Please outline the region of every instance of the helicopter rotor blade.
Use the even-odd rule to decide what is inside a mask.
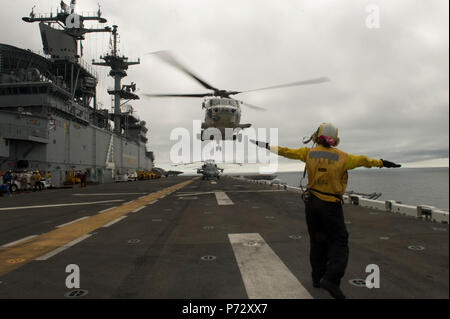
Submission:
[[[174,56],[168,51],[156,51],[158,52],[150,53],[155,55],[167,63],[178,69],[191,77],[201,84],[204,87],[211,90],[218,91],[220,91],[219,90],[211,85],[200,78],[174,58]]]
[[[331,80],[325,77],[320,77],[322,78],[319,78],[308,80],[301,81],[290,83],[279,85],[262,88],[238,92],[230,92],[229,94],[231,95],[243,93],[250,92],[265,90],[280,88],[298,86],[305,85],[318,84],[328,82]]]
[[[214,96],[213,95],[212,93],[206,93],[202,94],[143,94],[144,96],[149,97],[185,97],[198,98],[210,96]]]
[[[242,103],[243,105],[254,110],[259,111],[266,111],[266,109],[261,107],[260,107],[250,104],[243,102]]]

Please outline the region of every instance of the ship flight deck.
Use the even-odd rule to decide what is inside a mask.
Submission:
[[[307,232],[303,202],[298,194],[224,176],[217,182],[182,176],[156,180],[94,185],[85,188],[57,189],[0,198],[0,298],[66,298],[71,289],[66,287],[67,265],[79,266],[81,298],[219,299],[331,299],[325,290],[312,287],[309,259],[309,237]],[[343,291],[350,299],[413,298],[449,298],[449,245],[448,224],[431,222],[358,206],[345,204],[344,211],[349,237],[350,256],[348,267],[341,285]],[[376,264],[380,271],[380,288],[368,288],[361,284],[367,278],[366,266]]]

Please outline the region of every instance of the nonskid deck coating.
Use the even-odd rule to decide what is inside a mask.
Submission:
[[[94,201],[122,200],[107,207],[102,204],[34,209],[7,210],[0,212],[0,246],[31,236],[36,236],[12,246],[17,250],[43,235],[55,231],[56,227],[86,216],[91,218],[107,208],[113,208],[101,214],[115,213],[114,207],[134,201],[133,210],[123,219],[116,221],[120,216],[112,216],[105,225],[88,233],[88,237],[44,260],[33,260],[21,266],[20,257],[9,259],[14,261],[14,269],[0,276],[0,298],[63,298],[69,290],[65,285],[67,264],[76,264],[80,266],[81,288],[90,291],[84,298],[245,298],[252,296],[242,277],[250,274],[241,267],[255,267],[250,264],[242,264],[244,250],[240,249],[238,259],[229,234],[256,234],[273,253],[263,253],[261,263],[275,254],[281,263],[308,293],[297,295],[317,298],[330,298],[326,292],[312,287],[309,260],[309,238],[306,227],[303,204],[297,193],[273,191],[267,186],[224,178],[214,185],[207,181],[195,180],[188,186],[168,194],[149,205],[139,205],[139,198],[171,187],[191,179],[185,176],[158,180],[99,185],[82,189],[76,188],[18,195],[11,198],[0,198],[0,207],[51,205],[55,200],[59,203],[81,201],[93,202],[93,196],[79,196],[97,194]],[[448,226],[346,204],[344,212],[350,237],[350,259],[346,274],[342,282],[342,288],[349,298],[448,298]],[[350,280],[367,278],[366,265],[375,264],[380,268],[380,289],[351,286]],[[216,193],[225,193],[230,200],[227,205],[220,205]],[[260,274],[257,266],[251,273],[259,280],[277,280]],[[65,227],[72,232],[78,227],[76,222]],[[423,246],[424,250],[410,250],[408,246]],[[193,200],[181,200],[191,194],[198,198]],[[273,269],[273,277],[286,272]],[[257,248],[248,243],[249,253]],[[201,258],[206,256],[214,256],[211,260]],[[139,240],[131,245],[129,240]]]

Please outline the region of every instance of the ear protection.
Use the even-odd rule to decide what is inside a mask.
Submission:
[[[316,131],[312,136],[312,140],[317,144],[321,143],[321,142],[335,147],[339,144],[340,140],[338,136],[338,129],[331,125],[332,124],[322,123]],[[331,132],[330,129],[334,129],[335,131],[336,132]],[[325,136],[323,130],[327,131]]]

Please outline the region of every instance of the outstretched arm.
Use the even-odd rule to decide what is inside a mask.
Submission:
[[[348,154],[346,162],[345,167],[346,170],[353,169],[359,167],[381,167],[394,168],[401,167],[401,165],[388,161],[381,159],[380,160],[369,158],[363,155],[358,156],[356,155]]]
[[[281,156],[291,159],[301,160],[301,161],[305,162],[308,152],[308,148],[305,147],[297,149],[290,149],[285,147],[281,147],[271,146],[268,143],[264,142],[257,141],[250,139],[250,143],[251,142],[259,146],[259,147],[263,147],[269,150],[274,153],[276,153]]]

